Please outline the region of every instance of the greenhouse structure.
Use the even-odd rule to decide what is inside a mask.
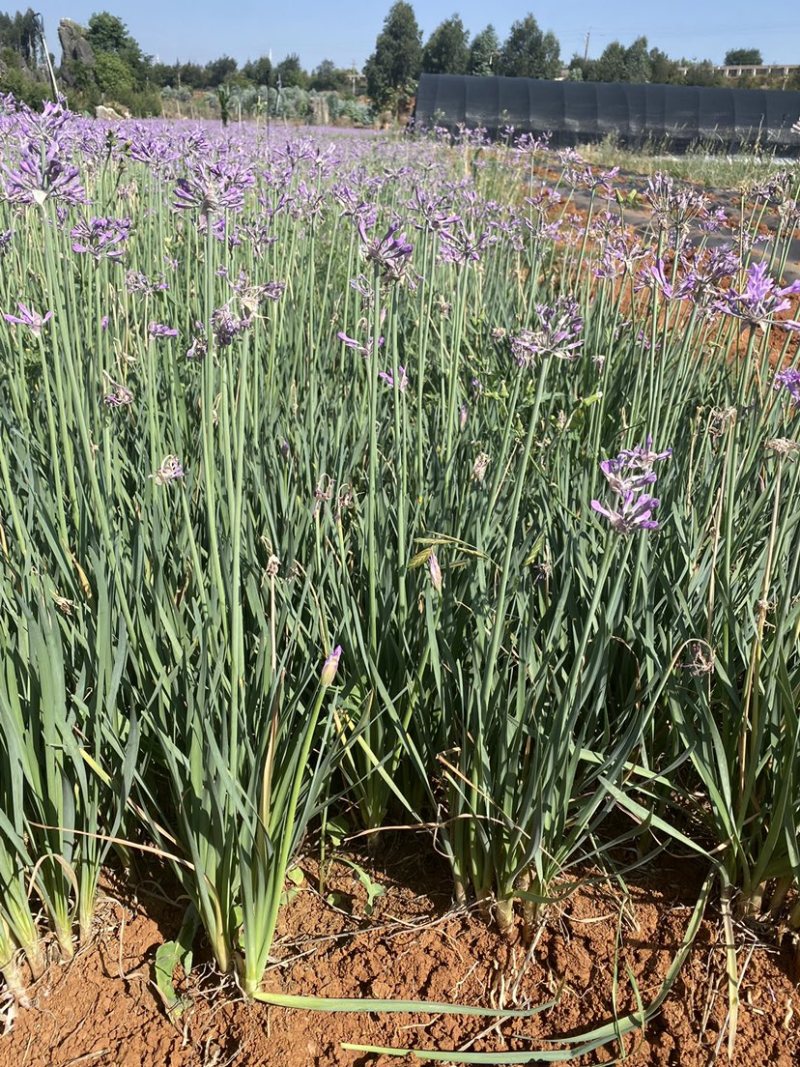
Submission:
[[[482,126],[493,139],[512,126],[516,133],[551,134],[553,146],[565,146],[612,136],[627,144],[653,143],[678,149],[705,142],[729,150],[756,145],[788,155],[800,154],[800,118],[800,92],[769,90],[695,87],[672,85],[555,81],[521,78],[467,76],[423,73],[419,84],[414,117],[416,127],[443,127],[454,133],[461,126],[472,129]]]

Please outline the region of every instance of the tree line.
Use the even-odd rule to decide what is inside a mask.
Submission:
[[[377,111],[399,110],[412,98],[421,72],[484,76],[499,75],[550,79],[565,76],[574,80],[644,82],[709,86],[738,84],[724,77],[708,59],[700,62],[672,58],[640,36],[628,46],[613,40],[596,59],[575,55],[566,63],[562,58],[560,44],[553,32],[543,30],[531,13],[515,21],[503,42],[491,23],[472,36],[457,13],[441,22],[425,41],[412,6],[407,0],[398,0],[390,8],[363,71],[338,65],[327,57],[311,71],[305,70],[295,51],[274,64],[267,54],[240,64],[227,54],[205,64],[186,62],[163,63],[144,53],[121,19],[108,12],[94,13],[81,33],[91,49],[91,61],[65,57],[58,73],[73,107],[89,108],[106,101],[121,104],[137,114],[159,114],[163,97],[202,92],[222,93],[288,89],[335,94],[349,100],[366,93]],[[49,95],[39,17],[30,9],[12,15],[0,13],[0,92],[10,92],[34,105]],[[755,48],[735,48],[726,53],[725,65],[761,66],[761,53]],[[799,71],[774,87],[800,89]],[[757,83],[747,76],[737,83],[743,87]]]
[[[455,14],[439,23],[424,44],[412,5],[404,0],[398,0],[390,9],[365,69],[368,94],[379,107],[401,106],[404,98],[411,95],[420,72],[482,76],[495,75],[549,79],[565,76],[577,81],[677,84],[698,86],[731,85],[746,87],[757,84],[755,80],[746,76],[736,81],[727,78],[708,60],[699,61],[672,58],[656,47],[651,48],[643,35],[627,46],[617,41],[611,42],[597,59],[574,55],[566,64],[562,59],[559,41],[552,32],[542,30],[531,13],[514,22],[506,39],[502,43],[491,23],[471,38],[459,15]],[[726,52],[725,65],[759,66],[762,62],[760,50],[753,48],[736,48]],[[776,83],[775,87],[800,89],[800,72],[796,71],[790,79]]]

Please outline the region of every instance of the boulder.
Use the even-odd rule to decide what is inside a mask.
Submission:
[[[122,119],[124,116],[111,107],[103,105],[97,105],[95,108],[95,117],[102,120],[115,121]]]

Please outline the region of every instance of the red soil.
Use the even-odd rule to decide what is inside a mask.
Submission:
[[[633,972],[644,1004],[654,998],[683,936],[704,873],[690,861],[667,861],[631,885],[626,903],[617,888],[600,881],[580,889],[551,909],[549,923],[528,960],[518,932],[505,942],[474,913],[450,911],[448,874],[421,839],[412,853],[407,841],[383,851],[378,862],[355,858],[386,891],[366,919],[366,896],[352,869],[333,861],[324,893],[334,893],[334,908],[317,894],[318,864],[304,861],[305,881],[283,914],[275,956],[279,963],[267,973],[266,989],[330,997],[403,998],[487,1006],[528,1007],[555,999],[555,1006],[540,1015],[491,1025],[492,1019],[425,1015],[323,1014],[245,1003],[231,982],[219,979],[209,968],[182,984],[192,1003],[175,1025],[166,1017],[154,984],[153,960],[159,943],[176,935],[182,911],[147,882],[133,898],[109,880],[99,909],[97,939],[68,965],[54,963],[31,990],[31,1008],[18,1011],[0,1044],[1,1067],[69,1067],[80,1064],[126,1067],[224,1067],[387,1067],[421,1061],[342,1050],[341,1042],[386,1046],[490,1051],[541,1049],[542,1037],[583,1031],[612,1017],[615,944],[620,936],[618,1012],[637,1006],[626,966]],[[699,1067],[726,1060],[726,990],[721,926],[710,910],[681,974],[660,1014],[641,1032],[625,1040],[629,1067]],[[781,952],[768,929],[737,928],[741,1004],[734,1065],[789,1067],[800,1062],[800,993],[790,974],[789,945]],[[621,1051],[613,1045],[574,1062],[583,1065],[610,1062]]]

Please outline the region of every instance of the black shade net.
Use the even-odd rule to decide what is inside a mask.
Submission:
[[[790,155],[800,154],[800,134],[791,129],[800,119],[800,92],[753,89],[708,88],[670,85],[616,83],[587,83],[519,78],[421,74],[414,116],[416,127],[443,127],[454,133],[461,125],[469,129],[484,128],[492,139],[502,135],[509,126],[516,133],[551,134],[553,146],[566,146],[613,136],[628,144],[652,143],[678,148],[705,142],[729,150],[757,144]]]

